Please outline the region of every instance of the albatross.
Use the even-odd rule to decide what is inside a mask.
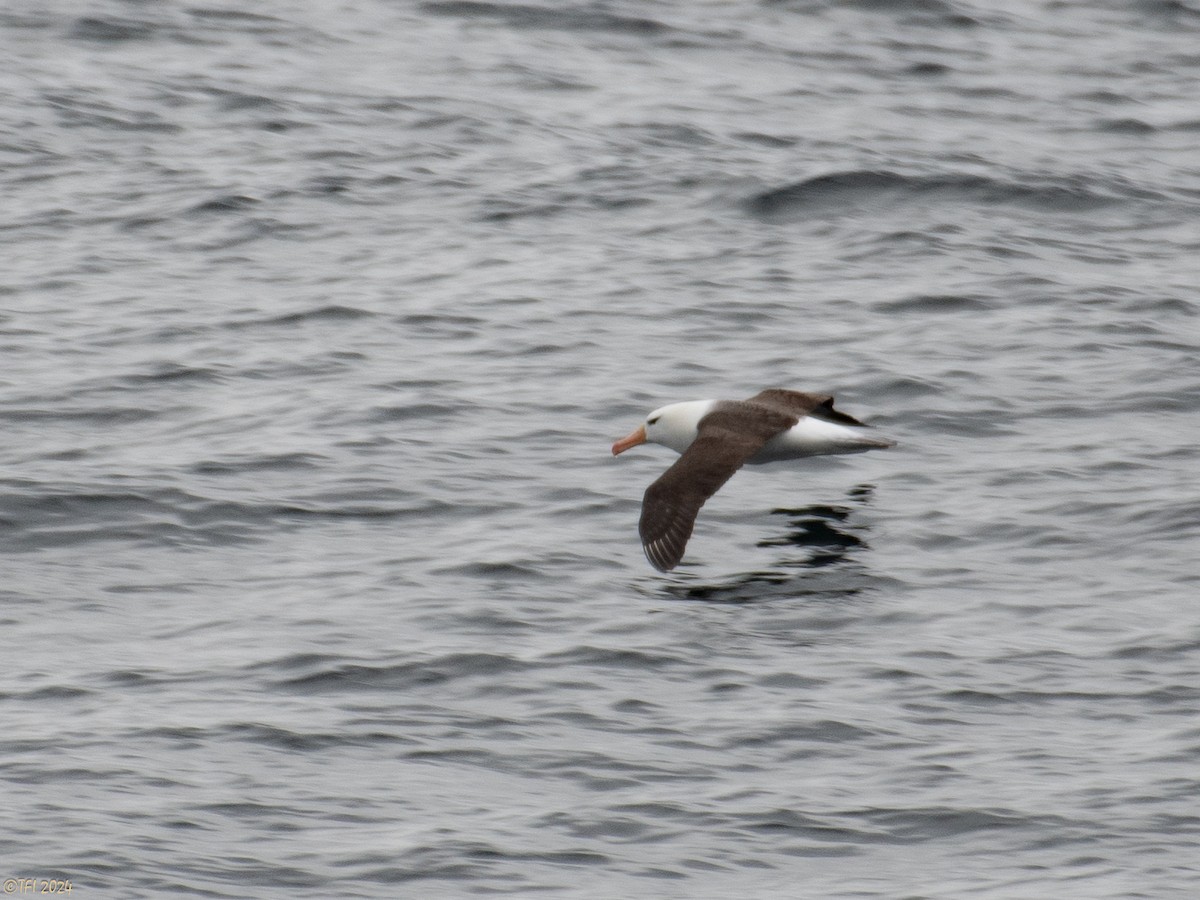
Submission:
[[[682,455],[645,491],[638,530],[647,559],[659,571],[668,572],[680,562],[701,506],[745,464],[755,465],[821,455],[855,453],[891,447],[896,442],[871,435],[864,423],[834,408],[832,396],[773,388],[742,401],[700,400],[673,403],[652,411],[637,429],[611,446],[614,456],[643,443],[663,444]]]

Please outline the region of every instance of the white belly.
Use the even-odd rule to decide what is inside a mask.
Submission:
[[[866,428],[850,426],[805,416],[789,430],[774,437],[757,453],[747,460],[747,464],[760,464],[823,455],[854,453],[893,446],[893,441],[873,436]]]

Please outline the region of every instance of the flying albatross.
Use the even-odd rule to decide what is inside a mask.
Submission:
[[[851,453],[891,447],[896,442],[868,435],[864,423],[833,408],[833,397],[782,389],[767,389],[744,401],[702,400],[674,403],[653,411],[637,429],[611,446],[614,456],[642,443],[659,443],[682,455],[644,494],[639,530],[645,553],[652,566],[666,573],[680,562],[700,508],[743,465],[785,461],[812,456]]]

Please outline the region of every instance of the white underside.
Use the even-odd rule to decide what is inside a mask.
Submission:
[[[894,442],[874,436],[866,428],[851,426],[810,417],[805,417],[789,430],[774,437],[756,454],[746,461],[752,465],[790,460],[813,456],[854,453],[893,446]]]

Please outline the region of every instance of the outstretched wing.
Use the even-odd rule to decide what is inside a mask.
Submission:
[[[844,424],[865,427],[863,423],[853,417],[833,408],[834,399],[832,395],[821,395],[775,388],[765,390],[744,402],[767,407],[799,417],[807,416]]]
[[[796,423],[798,417],[785,411],[737,402],[720,404],[699,422],[697,438],[671,467],[645,491],[639,531],[647,559],[660,571],[669,571],[680,561],[692,532],[697,514],[705,502],[752,456],[772,437]]]

